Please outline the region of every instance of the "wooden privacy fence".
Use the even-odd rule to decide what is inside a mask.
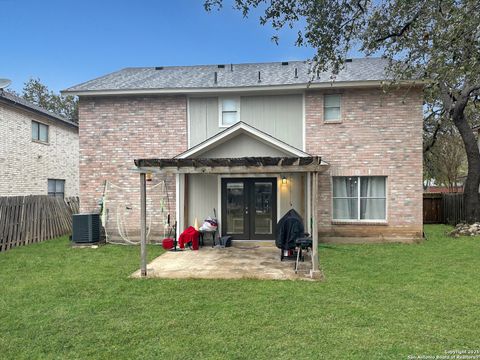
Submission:
[[[465,211],[463,197],[463,193],[423,193],[423,220],[425,224],[436,224],[441,223],[455,225],[461,222],[465,221]]]
[[[444,221],[443,223],[451,225],[457,225],[458,223],[465,222],[466,217],[464,204],[464,200],[463,193],[458,193],[454,194],[442,194],[443,196],[442,200]]]
[[[70,233],[72,230],[72,214],[79,212],[79,201],[77,197],[65,198],[54,197],[43,195],[0,197],[0,251],[5,251],[13,247],[39,242]]]
[[[434,224],[443,223],[443,214],[442,197],[442,193],[423,193],[423,220],[424,224]]]

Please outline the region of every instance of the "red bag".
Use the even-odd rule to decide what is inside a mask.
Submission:
[[[174,246],[174,239],[170,238],[166,238],[162,240],[162,246],[165,250],[169,250],[173,248]]]

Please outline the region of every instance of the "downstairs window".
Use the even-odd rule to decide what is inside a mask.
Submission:
[[[360,221],[365,220],[382,221],[386,220],[386,177],[378,176],[369,177],[365,176],[354,176],[350,177],[333,177],[333,220],[347,220]]]
[[[64,198],[65,182],[65,180],[55,179],[48,179],[48,194],[49,196],[60,197]]]

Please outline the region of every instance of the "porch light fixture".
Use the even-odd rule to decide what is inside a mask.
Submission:
[[[284,176],[282,176],[282,183],[281,181],[282,185],[286,185],[287,183],[287,178]]]
[[[149,182],[153,180],[153,176],[152,172],[147,172],[146,175],[146,181],[150,181]]]

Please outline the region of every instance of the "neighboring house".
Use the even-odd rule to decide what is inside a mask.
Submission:
[[[0,91],[0,196],[46,195],[66,197],[79,195],[78,154],[78,125],[58,115],[45,110],[19,97],[5,91]]]
[[[80,190],[82,211],[97,211],[106,179],[126,188],[139,188],[138,174],[133,171],[134,159],[157,158],[164,159],[157,164],[173,164],[172,168],[190,162],[194,168],[199,159],[223,159],[229,163],[246,164],[251,156],[259,158],[255,172],[231,173],[227,167],[223,174],[179,174],[167,177],[170,193],[176,202],[175,215],[181,230],[198,218],[200,222],[217,209],[222,234],[229,234],[238,239],[273,239],[277,221],[292,207],[304,217],[307,229],[312,230],[309,196],[312,192],[309,172],[301,172],[296,158],[321,158],[319,174],[317,224],[322,240],[409,241],[422,236],[422,102],[422,85],[411,82],[387,93],[381,89],[387,63],[382,59],[352,59],[333,81],[329,73],[312,78],[307,61],[274,63],[136,68],[128,68],[67,89],[63,93],[79,95],[80,153]],[[276,173],[260,171],[269,158],[282,159]],[[138,216],[127,225],[138,230]],[[137,191],[130,200],[132,204],[139,204]],[[154,183],[160,179],[154,173]]]

